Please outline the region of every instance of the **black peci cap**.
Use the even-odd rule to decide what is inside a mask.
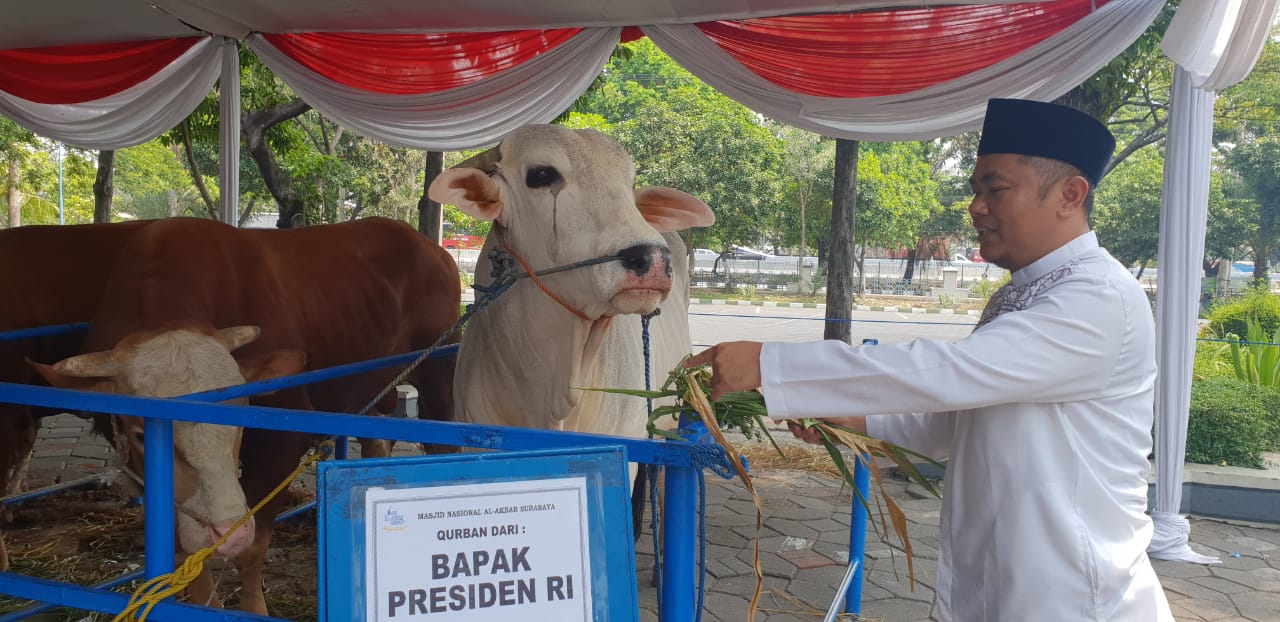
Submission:
[[[1108,129],[1098,120],[1082,112],[1066,106],[1029,100],[1007,99],[990,99],[988,105],[977,154],[1014,154],[1043,157],[1068,163],[1079,169],[1090,182],[1092,187],[1096,187],[1115,148],[1115,139]]]

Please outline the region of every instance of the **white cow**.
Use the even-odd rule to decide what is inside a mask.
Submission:
[[[53,365],[30,364],[54,387],[153,397],[173,397],[298,373],[306,367],[306,354],[299,350],[277,350],[236,359],[232,352],[256,340],[261,333],[257,326],[239,326],[217,330],[200,322],[173,322],[156,329],[131,333],[111,349],[67,358]],[[173,422],[174,447],[174,498],[177,509],[175,527],[179,554],[184,557],[222,538],[249,509],[239,478],[242,428],[184,421]],[[235,561],[245,581],[242,606],[266,613],[261,590],[262,563],[249,553],[255,542],[255,521],[251,518],[216,550]],[[133,416],[120,416],[110,419],[115,431],[113,441],[123,468],[139,479],[145,471],[141,450],[142,420]],[[206,568],[187,589],[193,603],[216,605],[213,580]],[[233,403],[246,403],[248,398],[238,398]]]
[[[476,284],[490,283],[489,250],[503,244],[536,271],[603,256],[621,255],[624,259],[542,277],[546,292],[529,279],[520,280],[485,311],[474,316],[463,335],[455,376],[455,414],[458,421],[638,437],[645,436],[646,404],[641,398],[581,390],[587,388],[644,388],[640,315],[661,307],[662,313],[651,322],[652,360],[655,387],[691,348],[688,325],[688,277],[686,248],[674,231],[713,224],[715,218],[706,204],[685,192],[661,187],[635,188],[635,168],[629,155],[603,133],[546,125],[521,127],[487,155],[440,174],[428,190],[432,199],[454,205],[470,216],[495,221],[476,269]]]

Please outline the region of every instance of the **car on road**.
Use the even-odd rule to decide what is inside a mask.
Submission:
[[[705,260],[709,261],[713,261],[719,257],[720,253],[709,249],[697,248],[694,251],[694,261],[701,261]]]
[[[760,251],[740,246],[734,246],[724,254],[725,258],[745,260],[765,260],[775,258],[771,255]]]

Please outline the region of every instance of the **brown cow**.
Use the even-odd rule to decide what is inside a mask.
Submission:
[[[189,327],[192,321],[220,328],[248,325],[261,326],[261,337],[237,351],[245,357],[262,356],[281,349],[302,350],[310,368],[322,368],[411,351],[431,345],[459,317],[460,281],[452,256],[405,223],[382,218],[292,230],[239,230],[208,220],[172,219],[155,223],[136,237],[121,255],[86,343],[86,350],[112,359],[177,322]],[[245,429],[239,456],[241,475],[237,486],[234,460],[215,460],[189,470],[176,490],[193,487],[217,499],[197,502],[195,493],[178,502],[179,541],[186,554],[211,543],[238,511],[259,501],[292,470],[315,439],[308,434]],[[197,349],[229,369],[227,352],[243,342],[232,339],[220,349],[211,345],[188,330],[184,345],[176,348],[170,377],[149,377],[124,366],[79,365],[74,358],[56,365],[50,381],[65,385],[95,383],[97,388],[144,395],[172,395],[182,381],[179,371]],[[253,400],[255,404],[340,412],[357,412],[397,373],[391,369],[289,390]],[[271,503],[256,517],[254,538],[229,542],[222,552],[232,554],[242,579],[241,609],[266,614],[260,579],[279,503]],[[446,419],[452,414],[452,360],[428,361],[409,378],[419,389],[421,416]],[[135,473],[142,473],[142,421],[136,417],[97,417],[98,430],[109,436]],[[193,433],[192,423],[175,425],[175,454],[181,463],[185,456],[234,455],[235,435],[221,434],[218,448],[208,449],[213,432]],[[195,602],[210,602],[213,588],[207,572],[189,590]],[[389,410],[395,399],[394,391],[379,409]],[[364,454],[378,453],[367,440]],[[223,509],[218,515],[207,514],[214,505]],[[111,386],[100,386],[109,375]]]
[[[0,306],[0,332],[45,326],[89,321],[101,298],[106,279],[120,249],[131,236],[149,221],[127,223],[59,226],[30,226],[0,230],[0,289],[5,300]],[[39,418],[54,413],[50,410],[0,403],[0,497],[16,493],[20,488],[39,427]],[[40,380],[23,359],[54,360],[79,353],[84,340],[83,333],[0,343],[0,381],[27,384]],[[9,561],[0,535],[0,570],[7,569]]]

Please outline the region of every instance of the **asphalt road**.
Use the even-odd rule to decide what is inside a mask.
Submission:
[[[722,341],[747,340],[796,342],[822,339],[825,314],[824,309],[706,305],[690,306],[690,328],[695,352]],[[968,335],[977,321],[976,317],[964,315],[945,315],[874,311],[856,311],[852,314],[854,339],[875,338],[885,343],[921,338],[958,339]]]

